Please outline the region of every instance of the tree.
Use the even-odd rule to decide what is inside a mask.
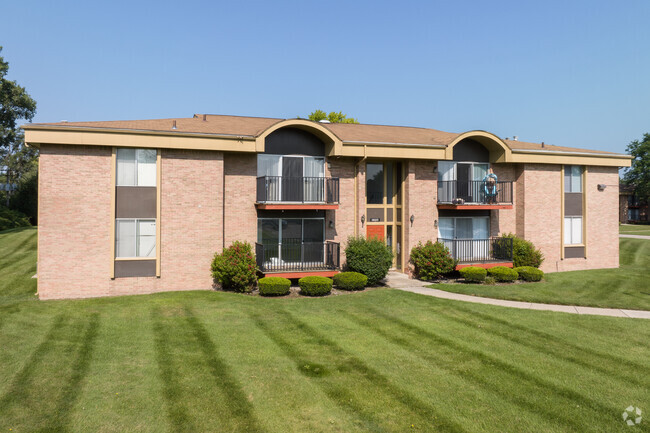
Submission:
[[[359,123],[355,118],[349,117],[341,112],[331,112],[328,114],[322,110],[317,109],[308,115],[309,120],[316,121],[326,120],[332,123],[348,123],[357,124]]]
[[[630,168],[626,170],[624,177],[624,183],[633,186],[636,194],[639,199],[645,202],[650,202],[650,133],[645,133],[641,141],[637,140],[632,141],[627,147],[627,151],[632,157],[632,163]]]
[[[36,103],[27,92],[25,88],[5,78],[9,69],[9,64],[0,55],[0,171],[4,172],[4,182],[11,184],[18,183],[24,174],[32,170],[36,163],[37,153],[35,149],[26,148],[24,144],[24,136],[16,124],[21,120],[32,120],[36,111]],[[9,193],[6,200],[9,204]],[[0,45],[0,54],[2,47]]]

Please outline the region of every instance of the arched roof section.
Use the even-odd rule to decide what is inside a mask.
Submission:
[[[256,152],[264,152],[265,141],[267,136],[277,130],[285,127],[289,127],[303,130],[312,134],[319,138],[325,145],[325,151],[326,155],[332,155],[336,151],[340,152],[342,145],[342,140],[322,124],[317,122],[301,119],[288,119],[277,122],[263,131],[256,138]]]
[[[453,150],[455,145],[466,139],[471,139],[483,145],[490,152],[490,162],[510,162],[512,159],[512,154],[511,150],[502,139],[491,133],[484,131],[476,130],[466,132],[459,135],[447,146],[445,153],[445,159],[449,160],[453,160]]]

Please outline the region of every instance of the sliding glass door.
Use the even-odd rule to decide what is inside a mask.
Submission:
[[[465,260],[480,259],[488,256],[489,250],[489,242],[490,224],[489,217],[441,217],[439,220],[439,238],[450,250],[454,258]]]
[[[324,157],[296,156],[261,154],[258,156],[257,177],[266,177],[267,201],[304,202],[325,202],[325,182]]]
[[[277,218],[258,218],[258,242],[262,244],[264,249],[264,256],[271,266],[289,263],[295,263],[324,264],[324,247],[325,241],[324,236],[325,230],[323,218],[306,218],[302,219],[294,218],[281,219]]]

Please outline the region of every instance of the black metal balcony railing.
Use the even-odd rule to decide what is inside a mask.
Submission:
[[[475,263],[500,261],[509,262],[513,261],[513,242],[512,238],[493,237],[488,239],[447,239],[439,238],[438,241],[444,244],[449,250],[453,258],[460,263]]]
[[[323,270],[334,270],[340,268],[340,244],[335,242],[328,241],[326,242],[288,242],[268,244],[255,243],[255,247],[256,261],[258,269],[262,272],[293,272]]]
[[[512,181],[498,181],[495,183],[491,183],[483,181],[464,181],[452,180],[450,181],[438,181],[438,203],[453,203],[455,199],[462,199],[464,203],[493,204],[513,204],[513,192]]]
[[[294,177],[272,176],[262,176],[257,178],[257,203],[280,202],[321,203],[339,203],[339,178],[315,177]]]

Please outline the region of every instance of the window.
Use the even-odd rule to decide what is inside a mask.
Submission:
[[[156,169],[157,151],[154,149],[141,149],[119,148],[117,151],[117,186],[156,186]]]
[[[153,219],[116,219],[116,257],[121,258],[146,257],[156,257],[156,221]]]
[[[439,238],[444,239],[488,239],[490,230],[489,225],[489,217],[440,217],[438,230]]]
[[[568,165],[564,167],[564,191],[568,193],[582,193],[582,176],[583,170],[582,166],[578,166],[574,165],[570,166]]]
[[[564,241],[565,245],[578,245],[583,243],[582,236],[582,217],[565,217],[564,222]]]
[[[366,184],[367,204],[383,204],[384,190],[384,167],[383,163],[368,163],[366,166]]]

